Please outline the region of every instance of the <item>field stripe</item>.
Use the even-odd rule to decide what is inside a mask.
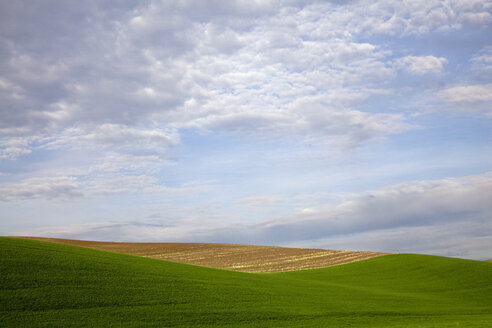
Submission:
[[[135,243],[113,242],[84,241],[67,239],[32,237],[21,237],[24,238],[80,246],[97,249],[158,259],[175,262],[245,272],[281,272],[320,268],[349,263],[379,256],[386,255],[387,253],[359,251],[311,249],[268,246],[202,243]]]

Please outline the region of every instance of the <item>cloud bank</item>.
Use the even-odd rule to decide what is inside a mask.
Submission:
[[[344,245],[362,246],[383,251],[392,251],[396,246],[399,251],[411,250],[443,255],[479,256],[469,249],[485,246],[492,246],[491,231],[492,204],[490,202],[490,191],[492,187],[492,173],[481,175],[428,181],[406,182],[358,194],[348,195],[339,203],[335,205],[318,206],[287,215],[249,224],[231,224],[224,220],[202,217],[180,221],[152,220],[145,222],[111,222],[63,227],[46,230],[32,231],[28,233],[42,235],[46,232],[52,236],[88,239],[96,237],[103,240],[110,240],[115,236],[122,240],[178,241],[224,242],[233,243],[280,245],[309,243],[325,247],[329,245],[340,246],[340,240],[344,239]],[[278,196],[249,198],[244,200],[254,206],[277,200]],[[421,232],[425,234],[425,244],[417,244],[422,238]],[[460,229],[466,229],[465,234],[460,235]],[[469,248],[462,243],[472,243]],[[480,252],[480,256],[485,256],[485,252]],[[446,249],[439,245],[448,245]]]

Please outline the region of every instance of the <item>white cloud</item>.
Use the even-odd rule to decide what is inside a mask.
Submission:
[[[156,128],[140,128],[117,124],[104,124],[96,126],[83,126],[67,128],[57,135],[47,137],[43,147],[49,149],[91,147],[110,147],[113,149],[146,149],[161,153],[166,151],[168,147],[179,143],[179,137],[177,133],[170,129],[164,130]]]
[[[492,100],[492,84],[473,84],[471,85],[457,85],[440,90],[435,93],[439,102],[437,102],[438,110],[450,110],[467,113],[468,114],[484,114],[492,118],[492,108],[491,104]]]
[[[464,0],[454,1],[422,0],[404,1],[384,0],[382,1],[355,1],[345,5],[335,6],[327,17],[331,22],[334,30],[343,27],[352,33],[368,34],[405,35],[416,35],[428,33],[432,31],[446,31],[458,29],[466,25],[471,25],[475,27],[484,27],[489,21],[491,6],[489,1],[485,0],[468,1]],[[322,3],[317,5],[320,15],[325,13],[327,4]],[[319,28],[328,31],[323,27]]]
[[[288,107],[296,97],[324,94],[335,86],[348,85],[345,94],[366,85],[375,85],[395,75],[392,68],[385,64],[386,53],[375,44],[356,41],[359,34],[421,34],[436,30],[458,29],[464,24],[483,25],[489,23],[491,5],[486,1],[387,1],[358,1],[341,5],[327,2],[254,2],[232,1],[227,4],[215,1],[163,3],[154,1],[130,8],[122,4],[112,4],[111,11],[102,4],[62,4],[57,11],[61,14],[54,19],[51,7],[21,1],[4,6],[5,14],[0,28],[8,60],[2,61],[2,102],[12,110],[1,114],[0,129],[28,127],[38,133],[45,129],[59,131],[71,127],[74,123],[131,125],[146,123],[156,117],[161,118],[160,125],[195,126],[200,119],[208,120],[212,111],[222,118],[234,115],[229,108],[220,107],[222,97],[227,94],[229,102],[236,104],[246,99],[258,99],[254,103],[246,104],[240,116],[251,115],[250,111],[259,111],[271,115]],[[446,59],[427,56],[423,57],[406,57],[411,72],[418,74],[440,71]],[[260,133],[276,128],[276,123],[261,119]],[[187,107],[194,102],[203,110]],[[371,96],[370,88],[361,91]],[[238,119],[228,124],[240,124]]]
[[[380,82],[384,82],[394,77],[394,71],[380,59],[384,56],[378,48],[368,43],[356,43],[349,39],[322,40],[305,42],[301,38],[301,34],[313,32],[294,30],[290,36],[297,39],[300,45],[283,46],[279,49],[268,42],[260,41],[265,30],[258,28],[244,37],[252,40],[235,53],[235,57],[206,56],[195,61],[192,72],[200,72],[207,77],[207,89],[201,91],[203,97],[199,100],[186,102],[177,116],[182,121],[174,123],[177,128],[188,127],[215,131],[220,130],[252,135],[285,135],[314,136],[328,140],[338,139],[349,140],[348,144],[353,145],[391,133],[405,131],[409,126],[404,123],[404,117],[400,115],[366,113],[352,109],[372,96],[381,94]],[[359,138],[363,133],[366,138]],[[353,86],[344,88],[347,84]]]
[[[163,127],[190,127],[242,132],[247,129],[250,134],[276,134],[280,133],[325,134],[328,139],[339,133],[328,128],[312,131],[308,122],[313,120],[301,109],[291,110],[296,99],[323,95],[352,94],[358,100],[372,96],[370,86],[393,76],[395,72],[383,61],[384,55],[378,47],[366,42],[357,42],[338,27],[334,29],[330,12],[331,4],[323,4],[324,16],[308,3],[282,7],[275,3],[245,3],[239,1],[226,4],[216,2],[200,5],[184,2],[174,3],[152,3],[125,13],[125,7],[115,12],[109,21],[105,15],[92,15],[95,9],[81,4],[80,12],[97,21],[87,25],[84,20],[69,21],[64,15],[55,23],[47,21],[48,26],[57,25],[52,35],[37,29],[35,40],[44,39],[45,43],[33,43],[34,50],[13,42],[10,48],[11,61],[5,62],[5,76],[1,85],[10,90],[16,87],[23,100],[11,100],[12,110],[3,122],[8,126],[29,127],[41,134],[48,132],[70,140],[70,133],[82,142],[94,137],[111,145],[115,139],[107,134],[116,129],[128,131],[151,122]],[[32,12],[19,10],[26,5],[7,8],[18,13],[18,21],[8,21],[20,35],[28,27],[20,22],[38,22],[43,14],[49,16],[42,7],[37,10],[37,16],[31,17]],[[332,115],[340,117],[353,115],[349,103],[329,105]],[[350,134],[360,135],[359,127],[346,122],[345,126],[349,139],[356,141]],[[75,131],[85,124],[92,127],[99,134]],[[71,33],[78,34],[77,45],[69,41]],[[55,53],[45,44],[57,43],[59,49]],[[340,86],[348,83],[358,88],[357,92]],[[322,31],[331,29],[333,33],[328,39]],[[368,113],[362,114],[374,121],[379,118]],[[379,129],[370,139],[386,133]],[[297,117],[304,121],[304,128],[297,125]],[[395,125],[400,124],[401,117],[394,116]],[[70,24],[70,29],[59,28],[65,24]],[[315,17],[321,25],[311,24]],[[89,51],[76,52],[82,46]],[[74,8],[60,8],[70,13]],[[64,140],[55,140],[53,146]]]
[[[14,137],[12,138],[0,138],[0,159],[8,159],[13,160],[21,156],[29,154],[32,152],[29,145],[35,138],[31,137]]]
[[[492,20],[492,15],[488,12],[467,12],[459,15],[459,20],[462,22],[467,25],[481,27],[483,26]]]
[[[74,177],[62,176],[58,177],[29,178],[17,183],[7,183],[0,187],[0,201],[14,201],[32,199],[53,199],[64,200],[76,198],[83,196],[83,194],[79,187],[80,185],[78,180]]]
[[[386,61],[387,52],[374,43],[356,41],[359,34],[421,34],[437,29],[457,29],[464,23],[486,24],[490,5],[485,1],[462,2],[418,1],[353,2],[343,5],[319,2],[292,2],[281,5],[275,1],[247,3],[236,1],[225,4],[213,1],[200,4],[187,2],[169,3],[152,2],[131,9],[116,5],[111,11],[83,4],[76,7],[64,5],[58,10],[64,14],[52,22],[50,9],[27,3],[5,6],[7,12],[3,37],[8,41],[7,60],[3,62],[0,89],[5,91],[2,99],[11,109],[0,118],[0,131],[10,131],[27,126],[38,134],[68,131],[75,125],[114,126],[132,128],[153,122],[162,127],[189,127],[235,131],[247,130],[252,134],[285,133],[324,134],[328,140],[338,133],[329,128],[319,129],[306,123],[313,119],[299,108],[292,112],[296,99],[341,94],[354,96],[354,101],[335,106],[329,103],[331,116],[340,117],[355,113],[351,107],[361,99],[367,99],[375,94],[371,91],[395,76],[394,70]],[[397,62],[414,74],[442,71],[447,59],[430,56],[406,56]],[[360,128],[345,122],[346,139],[359,140]],[[378,117],[367,113],[361,114],[374,121]],[[370,139],[386,133],[379,129]],[[394,125],[400,124],[401,117],[393,117]],[[81,13],[75,21],[69,13]],[[298,118],[305,123],[304,128],[297,125]],[[34,29],[39,25],[47,29]]]
[[[83,170],[86,174],[96,170],[109,170],[114,171],[118,168],[125,171],[145,168],[154,169],[163,165],[168,165],[173,162],[165,158],[166,153],[170,147],[178,145],[180,141],[178,133],[173,129],[169,129],[132,127],[118,124],[104,124],[96,126],[83,125],[67,128],[58,133],[27,136],[16,136],[0,138],[0,159],[6,159],[13,160],[36,151],[44,150],[68,152],[80,154],[85,152],[86,156],[83,164],[87,167]],[[92,155],[95,155],[93,162],[88,163]],[[79,170],[75,170],[73,174],[81,174]]]
[[[492,84],[486,84],[482,85],[459,85],[442,90],[437,94],[441,99],[447,102],[454,103],[465,103],[465,104],[486,102],[492,100]]]
[[[442,71],[444,66],[447,62],[447,59],[443,57],[427,56],[406,56],[396,60],[396,66],[400,68],[408,71],[413,74],[420,75],[428,73],[438,73]]]
[[[69,176],[59,176],[28,178],[17,182],[12,182],[4,183],[0,190],[0,201],[8,202],[15,201],[23,201],[33,199],[58,200],[66,201],[84,197],[93,197],[103,195],[126,194],[186,194],[202,192],[208,189],[209,186],[205,183],[199,183],[174,187],[168,187],[160,183],[156,177],[142,174],[140,175],[105,172],[101,174],[95,174],[84,176],[75,177]]]

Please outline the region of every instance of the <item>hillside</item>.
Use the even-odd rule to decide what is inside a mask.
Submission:
[[[33,237],[21,237],[32,239],[86,247],[165,260],[174,262],[246,272],[277,272],[319,268],[348,263],[383,255],[387,253],[353,251],[293,248],[283,247],[260,246],[229,244],[183,243],[133,243],[85,241],[65,239]]]
[[[267,274],[256,274],[213,269],[48,242],[2,237],[0,242],[0,321],[3,327],[192,327],[347,327],[492,327],[492,263],[419,255],[388,255],[348,264],[320,269]]]

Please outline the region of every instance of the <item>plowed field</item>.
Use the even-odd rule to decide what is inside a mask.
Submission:
[[[319,268],[348,263],[379,256],[387,254],[374,252],[313,249],[294,248],[282,247],[200,243],[134,243],[85,241],[64,239],[33,237],[21,237],[32,239],[80,246],[116,252],[141,256],[188,264],[247,272],[277,272],[297,270]]]

